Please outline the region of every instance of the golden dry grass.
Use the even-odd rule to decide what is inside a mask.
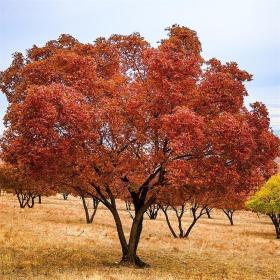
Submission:
[[[66,202],[60,197],[43,198],[43,205],[36,204],[34,209],[20,209],[16,200],[10,195],[0,196],[0,279],[98,279],[114,280],[118,279],[131,280],[143,279],[147,280],[190,279],[236,279],[240,280],[253,279],[266,279],[275,280],[280,279],[280,241],[275,239],[274,230],[268,219],[264,215],[259,218],[255,214],[247,212],[240,212],[235,215],[235,226],[231,227],[223,214],[217,211],[213,214],[214,219],[210,220],[205,217],[201,219],[188,240],[176,240],[171,237],[162,215],[155,221],[145,220],[144,229],[139,251],[141,258],[152,266],[146,269],[137,269],[119,266],[116,262],[120,259],[120,249],[113,221],[111,216],[106,209],[102,208],[98,210],[95,221],[92,225],[85,224],[80,200],[72,197]],[[127,232],[129,230],[130,218],[123,210],[121,216]]]

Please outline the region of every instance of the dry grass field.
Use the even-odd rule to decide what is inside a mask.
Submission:
[[[275,280],[280,279],[280,241],[275,239],[274,229],[269,220],[264,216],[258,218],[256,214],[245,212],[235,213],[235,226],[229,226],[226,217],[217,210],[213,215],[214,219],[210,220],[205,217],[201,219],[188,240],[175,240],[171,236],[161,214],[156,221],[145,220],[143,236],[140,244],[139,253],[143,260],[149,263],[152,267],[144,269],[137,269],[119,266],[117,262],[120,258],[120,250],[113,221],[107,210],[101,207],[97,213],[94,223],[90,225],[85,224],[81,200],[71,197],[66,202],[60,197],[43,198],[43,205],[36,204],[34,209],[20,209],[15,198],[10,195],[0,196],[0,279],[103,279],[113,280],[117,279],[132,280],[143,279],[147,280],[190,279],[234,279],[239,280],[254,279],[258,280],[265,279]],[[130,220],[129,215],[122,210],[122,218],[128,231]]]

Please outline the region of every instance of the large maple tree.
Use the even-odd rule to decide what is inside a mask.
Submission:
[[[26,54],[16,53],[10,67],[1,73],[1,89],[8,99],[9,107],[5,117],[6,129],[2,142],[3,159],[32,175],[57,185],[62,180],[79,181],[83,192],[97,197],[109,210],[114,218],[122,250],[122,263],[144,266],[144,262],[136,255],[142,229],[144,212],[154,203],[161,193],[168,192],[170,186],[177,188],[186,187],[210,189],[223,187],[224,192],[219,192],[222,200],[227,183],[249,189],[274,172],[273,160],[278,153],[279,141],[270,130],[268,114],[264,104],[254,103],[249,111],[244,105],[244,97],[247,93],[244,83],[252,79],[251,75],[239,69],[235,62],[223,64],[216,58],[206,62],[201,55],[201,44],[195,32],[185,27],[175,25],[167,29],[169,35],[154,48],[137,33],[126,36],[114,35],[107,39],[99,37],[93,44],[82,44],[69,35],[61,35],[58,40],[48,41],[44,47],[33,46]],[[126,199],[130,196],[135,211],[128,240],[125,235],[117,206],[118,199]]]

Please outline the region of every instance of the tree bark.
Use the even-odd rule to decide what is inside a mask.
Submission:
[[[113,216],[115,223],[121,247],[123,256],[127,255],[128,251],[128,247],[126,239],[124,233],[122,223],[117,210],[115,207],[111,207],[109,208],[108,208],[111,212]]]
[[[126,208],[126,212],[127,211],[129,215],[132,220],[134,219],[134,217],[131,212],[132,211],[131,206],[131,202],[127,201],[125,201]]]
[[[98,206],[99,202],[96,198],[92,197],[93,209],[93,211],[91,215],[90,216],[89,210],[88,203],[87,205],[86,199],[84,195],[80,195],[80,196],[82,200],[84,210],[87,224],[91,224],[92,223],[94,218],[97,211]]]
[[[99,197],[101,202],[109,209],[113,216],[116,226],[118,235],[122,250],[122,258],[120,264],[133,266],[138,267],[143,267],[148,266],[138,257],[137,252],[139,242],[142,231],[143,223],[143,217],[149,206],[154,203],[156,198],[155,194],[152,194],[148,199],[147,196],[149,189],[149,184],[152,179],[158,174],[161,169],[160,168],[156,168],[155,172],[151,174],[143,184],[136,192],[132,191],[128,188],[128,190],[132,198],[134,209],[135,214],[133,219],[128,242],[125,237],[123,228],[121,220],[116,206],[116,202],[115,197],[110,188],[106,183],[104,186],[104,190],[100,190],[102,189],[94,183],[91,183],[97,193]],[[129,179],[125,177],[122,180],[128,185]],[[100,171],[96,166],[96,172],[100,173]]]
[[[167,212],[168,208],[168,206],[165,207],[165,208],[161,206],[161,210],[162,210],[165,216],[168,227],[174,238],[177,238],[178,237],[173,228],[171,225]]]
[[[27,202],[28,209],[29,208],[33,208],[35,203],[35,200],[36,196],[32,194],[29,194],[29,198]]]
[[[191,231],[196,223],[203,215],[207,213],[206,208],[205,206],[201,206],[201,209],[198,215],[197,214],[198,209],[199,211],[199,205],[197,203],[193,203],[195,204],[190,208],[191,212],[193,219],[193,220],[186,232],[184,236],[184,238],[188,238]]]
[[[280,214],[269,214],[269,218],[270,217],[275,228],[276,236],[277,239],[280,239]]]
[[[146,212],[148,216],[151,220],[155,220],[157,217],[158,212],[160,208],[158,204],[154,203],[156,204],[153,204],[148,208]]]
[[[171,208],[175,211],[178,223],[179,234],[177,235],[170,222],[167,211],[168,207],[167,205],[165,208],[161,206],[161,208],[165,216],[167,224],[174,238],[188,238],[190,234],[191,231],[196,223],[200,218],[202,216],[207,213],[206,212],[205,207],[201,207],[196,203],[191,207],[191,211],[193,219],[186,231],[184,231],[182,223],[183,216],[185,212],[185,204],[181,205],[180,209],[175,208],[177,207],[173,207]],[[197,212],[200,207],[201,209],[200,211],[197,216]]]
[[[184,238],[188,238],[191,232],[191,231],[196,223],[198,219],[194,218],[192,222],[188,228],[184,236]]]
[[[125,255],[124,253],[122,258],[121,263],[125,265],[131,265],[142,268],[148,266],[146,263],[141,260],[137,254],[137,251],[142,231],[143,225],[143,218],[144,214],[147,210],[153,203],[155,201],[155,197],[151,197],[146,202],[147,189],[142,190],[138,193],[132,193],[134,207],[135,211],[135,215],[132,224],[130,232],[129,240],[127,244],[127,251]]]
[[[176,215],[178,222],[179,233],[179,237],[182,238],[184,237],[184,232],[182,223],[182,219],[185,212],[185,204],[182,204],[181,207],[181,209],[177,209],[176,207],[172,207],[176,214]]]
[[[138,257],[137,252],[139,242],[142,231],[143,225],[143,216],[144,214],[138,216],[138,218],[135,218],[133,221],[130,233],[128,245],[128,249],[126,254],[123,254],[122,258],[121,263],[125,265],[132,265],[138,267],[144,267],[148,264],[145,263]]]
[[[205,208],[208,219],[212,219],[211,214],[212,209],[208,207]]]
[[[24,202],[24,198],[22,193],[17,190],[15,190],[17,198],[19,202],[20,208],[24,208],[25,207]]]
[[[130,212],[131,208],[131,203],[129,201],[125,201],[126,209],[127,210],[129,210]]]
[[[27,205],[29,208],[33,208],[34,204],[34,202],[35,196],[31,193],[24,193],[24,192],[19,190],[15,190],[16,194],[17,197],[19,202],[20,208],[25,208]]]
[[[231,226],[235,225],[234,224],[233,219],[233,215],[235,211],[236,210],[228,209],[222,209],[222,210],[228,218]]]

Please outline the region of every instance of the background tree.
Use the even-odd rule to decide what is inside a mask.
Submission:
[[[63,190],[63,197],[67,196],[66,197],[66,201],[70,193],[73,197],[78,197],[81,199],[85,215],[86,223],[92,224],[98,208],[100,200],[97,193],[93,193],[91,187],[85,180],[81,180],[81,178],[77,176],[74,176],[68,172],[65,173],[60,175],[60,178],[56,177],[56,185],[55,185],[57,190]]]
[[[265,214],[269,216],[275,228],[276,234],[276,238],[279,239],[280,237],[280,172],[270,178],[256,194],[250,198],[246,204],[247,207],[253,211],[256,212]]]
[[[249,196],[253,193],[254,190],[253,187],[249,193],[243,190],[243,191],[237,188],[238,189],[229,189],[228,192],[224,195],[224,199],[218,202],[216,206],[216,207],[221,209],[228,219],[231,226],[235,225],[234,224],[233,216],[236,211],[239,210],[244,210],[245,208],[245,203]]]
[[[98,194],[99,199],[109,210],[114,218],[122,250],[122,263],[140,266],[146,265],[136,254],[143,226],[143,215],[156,200],[160,193],[169,192],[169,174],[184,174],[193,178],[192,174],[199,174],[202,165],[207,175],[197,179],[205,188],[211,188],[208,179],[216,176],[215,188],[224,184],[224,178],[230,178],[237,184],[250,188],[274,170],[273,160],[278,153],[279,141],[270,130],[268,114],[264,105],[256,102],[249,111],[244,106],[244,97],[247,93],[244,83],[252,78],[250,74],[239,69],[236,63],[223,64],[215,59],[205,62],[201,56],[201,45],[195,32],[185,27],[175,25],[167,29],[169,35],[154,49],[137,33],[128,36],[114,35],[107,39],[99,38],[92,44],[82,44],[72,37],[64,35],[40,48],[34,45],[25,56],[19,53],[15,54],[12,64],[7,70],[1,73],[1,90],[7,97],[10,106],[5,117],[6,129],[2,142],[2,147],[5,161],[25,169],[34,178],[41,177],[48,182],[60,182],[61,174],[87,182],[81,186],[93,195]],[[123,199],[129,195],[133,205],[134,213],[128,240],[126,237],[115,199]],[[240,182],[245,169],[247,183]]]
[[[157,218],[158,212],[160,208],[159,204],[155,203],[154,203],[150,205],[147,210],[146,213],[148,215],[149,219],[154,220]]]
[[[211,208],[207,206],[205,210],[206,210],[206,212],[208,219],[212,219],[211,213],[212,213],[213,208]]]
[[[6,192],[15,194],[19,202],[20,208],[25,208],[27,205],[29,208],[33,208],[35,202],[35,198],[38,197],[39,201],[37,202],[41,203],[41,195],[50,195],[55,194],[54,188],[47,184],[43,181],[35,180],[29,176],[25,174],[17,168],[9,164],[3,163],[0,166],[0,185],[2,190],[3,188]]]
[[[64,200],[68,200],[69,193],[65,192],[63,192],[62,195]]]
[[[201,163],[198,170],[192,170],[191,174],[187,174],[184,172],[190,172],[190,169],[177,165],[174,167],[173,172],[169,177],[169,190],[159,194],[158,200],[166,219],[167,224],[174,238],[188,238],[195,225],[203,215],[207,215],[207,209],[215,207],[225,199],[225,195],[230,189],[218,184],[216,177],[210,178],[202,169],[206,167]],[[174,212],[178,223],[177,226],[179,230],[178,235],[172,225],[169,216],[170,210]],[[190,213],[191,219],[185,231],[184,224],[186,224],[185,218],[187,213]],[[204,185],[206,181],[210,185]]]
[[[172,234],[174,238],[188,238],[193,228],[196,223],[202,216],[206,214],[206,205],[198,200],[198,196],[187,193],[183,191],[178,191],[181,193],[174,194],[168,198],[165,195],[165,199],[161,199],[160,206],[163,212],[169,229]],[[170,211],[174,212],[176,216],[176,220],[178,229],[178,233],[177,234],[170,220]],[[184,223],[185,214],[189,211],[191,215],[191,220],[185,231],[184,227],[185,221]]]

